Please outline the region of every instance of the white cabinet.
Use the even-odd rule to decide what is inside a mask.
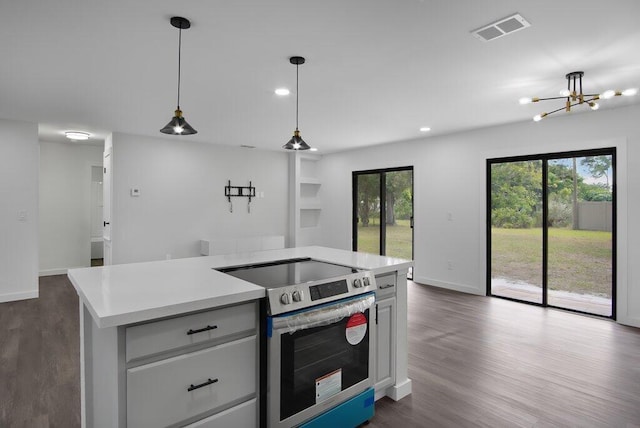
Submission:
[[[383,391],[394,383],[395,379],[395,354],[393,351],[395,348],[395,321],[396,301],[396,297],[390,297],[377,301],[377,309],[376,344],[377,348],[376,353],[376,373],[374,382],[376,391]]]
[[[393,386],[396,381],[396,348],[397,314],[396,293],[397,283],[396,272],[392,272],[376,276],[376,284],[377,288],[376,295],[376,357],[374,382],[376,397],[378,399],[387,394],[387,389]]]
[[[86,307],[81,304],[81,365],[82,413],[83,427],[100,427],[129,428],[190,426],[197,427],[229,427],[238,419],[244,428],[258,425],[259,357],[259,341],[258,302],[254,301],[135,324],[98,329]]]
[[[172,425],[215,410],[247,397],[254,397],[257,389],[256,372],[256,335],[241,339],[137,367],[127,370],[127,427],[152,428]]]

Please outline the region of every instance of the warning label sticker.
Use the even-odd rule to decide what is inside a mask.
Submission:
[[[338,369],[321,377],[316,379],[316,403],[323,401],[332,396],[342,391],[342,369]]]
[[[352,345],[356,345],[360,343],[365,336],[367,329],[367,320],[366,316],[362,313],[356,313],[350,317],[347,323],[346,328],[346,338],[348,342]]]

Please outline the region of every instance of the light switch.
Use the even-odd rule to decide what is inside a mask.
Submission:
[[[18,221],[22,222],[26,222],[28,217],[27,211],[25,210],[20,210],[19,212],[18,210],[17,217]]]
[[[138,188],[131,188],[130,190],[130,194],[132,197],[136,197],[140,196],[140,189]]]

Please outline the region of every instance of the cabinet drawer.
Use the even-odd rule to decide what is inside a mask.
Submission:
[[[256,304],[252,303],[218,309],[134,326],[126,328],[126,362],[145,356],[157,354],[190,345],[204,342],[224,337],[236,333],[249,330],[256,330]]]
[[[256,393],[257,351],[257,340],[255,335],[220,345],[127,370],[127,427],[165,427],[214,409],[245,397],[249,398]]]
[[[258,426],[257,411],[257,401],[255,398],[246,402],[209,417],[186,426],[185,428],[220,428],[239,427],[250,428]]]
[[[396,272],[393,272],[385,274],[375,276],[376,286],[377,286],[376,295],[378,298],[384,296],[394,295],[396,292]]]

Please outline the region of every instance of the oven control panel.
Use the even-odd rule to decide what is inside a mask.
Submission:
[[[341,277],[332,279],[269,289],[267,291],[267,295],[269,303],[270,314],[274,315],[307,308],[329,302],[361,294],[372,291],[376,291],[375,276],[370,271],[360,271],[355,273]]]

